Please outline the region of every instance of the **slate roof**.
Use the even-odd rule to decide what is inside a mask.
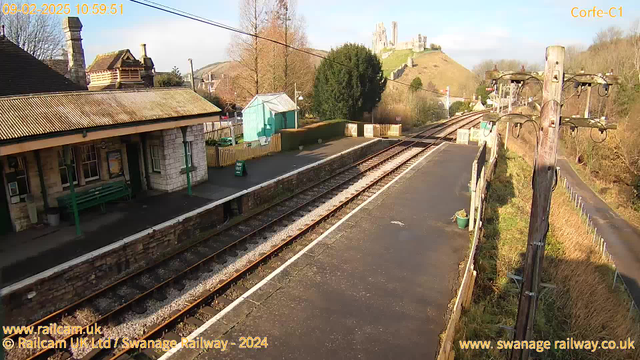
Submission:
[[[66,58],[62,59],[48,59],[42,60],[43,62],[57,72],[63,75],[63,76],[67,76],[69,73],[68,60],[69,59]]]
[[[270,110],[274,113],[279,113],[297,110],[294,101],[290,99],[286,93],[282,92],[280,93],[258,94],[245,106],[245,109],[253,105],[256,99],[259,99]]]
[[[151,89],[147,90],[76,92],[0,97],[0,142],[11,142],[16,139],[47,134],[113,126],[125,126],[129,124],[157,120],[173,119],[188,116],[209,116],[222,111],[190,89],[179,88]]]
[[[143,68],[143,64],[133,56],[129,49],[125,49],[118,51],[97,55],[92,64],[88,67],[87,72],[110,70],[120,68]],[[133,59],[128,59],[127,53],[131,58]]]
[[[5,37],[0,35],[0,96],[25,94],[36,93],[87,90],[83,87],[73,82],[44,63],[22,49]]]

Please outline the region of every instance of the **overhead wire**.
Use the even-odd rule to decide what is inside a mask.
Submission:
[[[175,8],[149,0],[130,0],[131,2],[158,10],[178,16],[210,25],[244,35],[271,42],[302,53],[325,60],[330,62],[353,70],[358,70],[351,66],[301,48],[296,47],[280,41],[249,32],[221,23]],[[412,88],[410,84],[387,78],[386,81]],[[419,90],[443,96],[443,94],[439,91],[422,88],[417,88]],[[449,94],[450,97],[458,97],[463,98],[463,96],[456,96]]]

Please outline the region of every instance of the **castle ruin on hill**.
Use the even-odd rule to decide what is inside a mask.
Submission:
[[[385,49],[401,50],[410,49],[416,52],[424,51],[426,48],[427,37],[419,34],[410,41],[398,42],[398,24],[394,20],[392,23],[392,30],[391,39],[388,39],[384,23],[378,23],[376,26],[376,30],[373,34],[372,47],[372,51],[377,54],[381,53]]]

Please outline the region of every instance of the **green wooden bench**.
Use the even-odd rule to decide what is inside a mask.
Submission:
[[[83,191],[76,191],[76,202],[78,211],[100,205],[103,212],[105,212],[105,204],[110,201],[116,200],[123,197],[131,198],[131,191],[124,181],[119,181],[117,182],[109,183],[102,185]],[[71,197],[71,193],[57,198],[59,208],[64,212],[73,213],[73,207]]]

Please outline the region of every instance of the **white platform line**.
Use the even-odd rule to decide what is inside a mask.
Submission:
[[[110,251],[149,234],[180,222],[190,217],[201,213],[221,204],[239,197],[301,172],[319,165],[376,141],[381,141],[380,137],[371,140],[336,154],[280,176],[250,188],[241,191],[224,198],[208,204],[184,214],[156,225],[124,238],[123,239],[73,259],[20,281],[1,289],[0,296],[6,295],[21,288],[29,285],[37,281],[50,276],[56,273]]]
[[[316,239],[270,274],[225,308],[204,324],[190,334],[187,339],[191,341],[208,329],[212,325],[220,319],[252,294],[263,286],[318,243],[324,239],[344,222],[375,198],[422,161],[432,153],[444,145],[449,144],[445,142],[431,150],[381,189],[372,196],[349,213]],[[179,351],[182,347],[181,341],[157,360],[166,360]]]

